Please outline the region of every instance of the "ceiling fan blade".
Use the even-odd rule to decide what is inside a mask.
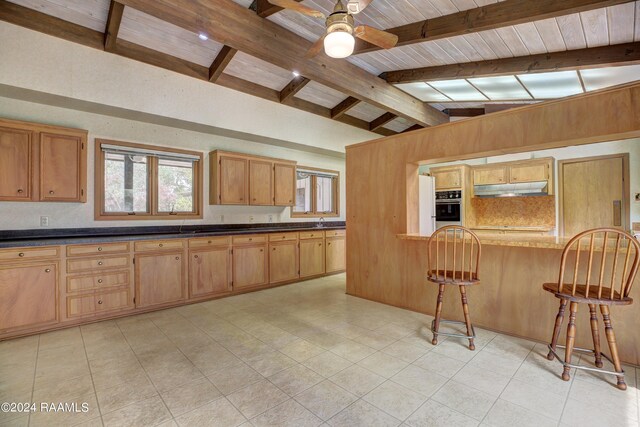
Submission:
[[[350,0],[347,5],[347,10],[348,10],[350,14],[356,14],[361,12],[374,0]]]
[[[326,34],[325,34],[314,43],[309,49],[305,55],[305,58],[309,59],[314,57],[316,56],[323,50],[324,46],[324,40],[326,36]]]
[[[355,27],[354,31],[354,35],[359,38],[365,41],[385,49],[389,49],[397,45],[398,40],[398,36],[385,31],[380,30],[366,25]]]
[[[267,1],[273,5],[278,6],[282,8],[291,10],[313,17],[317,18],[326,19],[326,15],[319,11],[303,5],[293,0],[269,0]]]

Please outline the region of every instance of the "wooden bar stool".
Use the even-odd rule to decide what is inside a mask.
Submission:
[[[571,368],[583,369],[617,376],[617,387],[623,391],[627,388],[620,362],[609,310],[609,305],[628,305],[633,302],[629,294],[640,263],[640,244],[633,236],[626,232],[610,228],[601,228],[584,231],[573,238],[567,243],[562,254],[558,283],[544,283],[543,289],[554,294],[561,301],[556,320],[547,358],[552,361],[554,357],[563,364],[562,380],[569,381]],[[579,302],[587,304],[590,312],[590,321],[594,350],[574,348],[576,329],[575,320]],[[571,364],[573,350],[594,354],[596,368],[603,368],[602,357],[606,358],[614,365],[615,371],[610,371]],[[611,354],[611,358],[601,352],[596,306],[600,307],[605,327],[605,333]],[[567,302],[570,302],[570,312],[567,330],[566,347],[557,344]],[[564,362],[556,352],[556,347],[565,348]],[[569,254],[575,250],[575,256]],[[580,270],[581,263],[583,267],[582,274]]]
[[[478,274],[481,251],[481,245],[477,235],[470,230],[460,226],[446,226],[436,231],[428,241],[428,281],[439,285],[439,291],[437,301],[435,317],[432,323],[431,329],[433,334],[432,344],[436,346],[438,335],[465,338],[469,340],[469,350],[475,350],[474,340],[475,332],[470,318],[466,291],[466,287],[476,285],[480,283]],[[445,287],[451,285],[459,287],[463,309],[465,322],[461,322],[441,319],[442,306]],[[467,334],[439,332],[440,323],[461,324],[466,326]]]

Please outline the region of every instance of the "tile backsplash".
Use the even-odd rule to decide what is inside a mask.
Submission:
[[[555,227],[555,196],[535,196],[533,197],[513,197],[491,198],[471,198],[471,205],[475,218],[476,226],[528,226]]]

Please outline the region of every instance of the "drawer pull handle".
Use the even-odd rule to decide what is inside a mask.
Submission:
[[[198,255],[194,255],[194,258],[197,259],[198,257]]]
[[[102,251],[104,249],[102,247],[98,247],[97,249],[98,251]]]
[[[53,189],[52,191],[51,189],[49,192],[50,195],[53,195],[54,193]]]
[[[98,281],[96,281],[100,284],[104,282],[103,281],[102,279],[98,279]]]
[[[332,245],[330,244],[332,243],[327,243],[328,246]]]
[[[209,239],[208,244],[211,244],[213,242],[210,240]]]
[[[322,243],[317,244],[321,247],[322,245]]]
[[[180,257],[176,256],[178,257],[175,257],[176,260],[180,260]]]
[[[263,252],[263,249],[260,249],[260,252]]]
[[[45,272],[48,273],[51,271],[48,267],[46,270],[45,268]]]
[[[25,191],[22,189],[18,189],[17,192],[19,194],[21,194]]]
[[[98,304],[102,305],[104,303],[102,302],[104,301],[100,300],[99,299]]]
[[[160,242],[159,247],[163,247],[163,244],[161,243]]]
[[[249,241],[252,241],[252,238],[249,238]]]
[[[275,247],[271,250],[275,251],[277,249]]]
[[[314,234],[311,234],[310,237],[314,237]]]
[[[287,236],[282,236],[282,239],[285,239],[286,237]]]
[[[101,265],[99,266],[103,265],[103,262],[102,261],[98,261],[98,265]]]
[[[24,257],[25,255],[25,254],[21,252],[21,253],[18,254],[19,257]]]

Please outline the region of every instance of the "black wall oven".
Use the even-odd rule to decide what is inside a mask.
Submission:
[[[461,212],[462,202],[462,196],[461,191],[441,191],[436,193],[436,204],[435,208],[436,212],[436,224],[437,228],[447,225],[462,225],[462,216]]]

